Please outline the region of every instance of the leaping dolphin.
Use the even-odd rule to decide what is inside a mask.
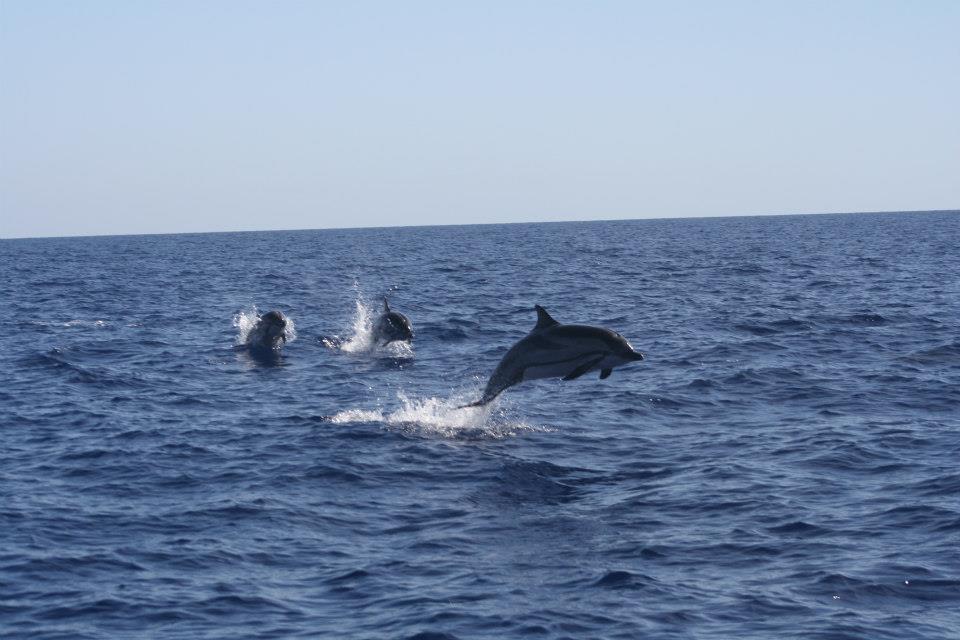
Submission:
[[[271,311],[258,317],[258,320],[247,336],[246,346],[252,350],[278,351],[286,341],[286,334],[287,320],[283,313],[276,311]]]
[[[373,330],[374,344],[379,343],[388,344],[395,341],[408,342],[412,340],[413,336],[412,326],[408,318],[404,314],[397,312],[391,310],[385,296],[383,300],[384,305],[383,312],[374,323]]]
[[[541,305],[536,305],[538,320],[532,331],[509,349],[490,377],[482,396],[479,400],[463,407],[481,406],[490,402],[506,389],[523,381],[545,378],[560,377],[565,381],[575,379],[591,371],[600,370],[600,379],[606,379],[611,373],[613,368],[644,359],[643,355],[635,351],[623,336],[611,330],[592,326],[559,324]]]

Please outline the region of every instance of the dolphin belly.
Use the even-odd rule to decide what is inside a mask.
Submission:
[[[558,377],[563,378],[580,368],[592,362],[599,364],[610,358],[605,358],[603,354],[593,352],[577,355],[566,359],[530,364],[523,370],[522,381]],[[598,367],[592,366],[589,371]]]

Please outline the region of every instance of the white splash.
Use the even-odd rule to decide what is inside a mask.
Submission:
[[[259,313],[254,305],[250,310],[241,311],[234,315],[232,324],[238,331],[235,341],[237,345],[242,345],[246,343],[248,335],[255,325],[259,317]]]
[[[371,352],[375,346],[373,338],[373,324],[372,315],[370,310],[365,303],[362,297],[358,297],[355,302],[355,314],[353,319],[351,336],[340,345],[340,350],[350,353]]]
[[[88,320],[77,319],[62,323],[51,323],[41,322],[37,324],[48,326],[53,326],[57,325],[65,327],[79,327],[90,326],[98,328],[102,328],[107,326],[107,322],[103,320]]]
[[[242,310],[233,316],[232,324],[238,331],[234,341],[238,345],[242,345],[246,344],[250,331],[255,327],[260,316],[257,306],[253,305],[247,310]],[[293,319],[284,314],[287,322],[284,331],[285,338],[287,343],[295,341],[297,336]]]
[[[346,424],[360,422],[381,422],[391,427],[424,435],[451,439],[504,438],[525,431],[545,431],[549,429],[535,427],[525,423],[507,420],[502,411],[496,409],[495,403],[477,407],[461,406],[475,397],[475,392],[457,394],[449,398],[428,397],[424,398],[411,398],[401,391],[397,395],[401,406],[393,411],[354,409],[341,411],[330,417],[329,422],[336,424]]]
[[[382,411],[376,411],[357,409],[349,409],[338,413],[330,417],[329,421],[335,424],[346,424],[360,422],[379,422],[384,420]]]

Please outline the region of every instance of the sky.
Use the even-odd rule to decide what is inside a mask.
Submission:
[[[578,1],[372,2],[207,0],[203,1],[0,0],[0,237],[19,237],[830,212],[957,209],[960,201],[960,1],[941,1]]]

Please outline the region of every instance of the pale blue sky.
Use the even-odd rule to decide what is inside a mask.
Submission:
[[[846,211],[960,208],[960,1],[541,2],[100,1],[0,0],[0,237],[532,221]]]

